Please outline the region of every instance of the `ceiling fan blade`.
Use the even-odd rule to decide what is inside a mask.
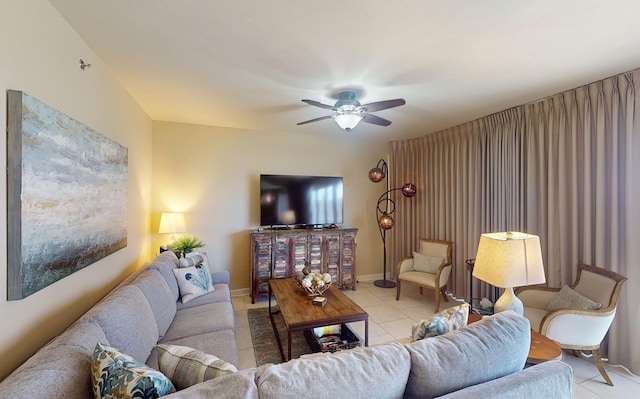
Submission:
[[[363,122],[369,123],[382,126],[389,126],[392,122],[388,120],[371,114],[365,114],[362,119]]]
[[[306,99],[304,99],[300,101],[302,101],[310,105],[311,105],[325,109],[329,109],[333,110],[334,108],[334,106],[324,104],[317,101]]]
[[[405,105],[406,101],[403,99],[394,99],[392,100],[388,100],[371,103],[362,105],[361,108],[365,108],[367,112],[373,112],[381,110],[395,107]]]
[[[309,120],[297,123],[297,125],[301,125],[314,122],[321,121],[321,120],[333,118],[333,115],[328,115],[326,116],[325,116]]]

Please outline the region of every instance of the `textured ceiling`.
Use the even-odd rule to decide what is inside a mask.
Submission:
[[[384,0],[317,1],[305,0],[49,0],[95,52],[153,120],[320,135],[337,134],[379,139],[395,139],[419,136],[640,67],[640,0],[537,0],[533,1],[493,0]],[[295,123],[325,115],[329,112],[300,102],[304,98],[334,105],[339,91],[345,88],[355,89],[363,103],[404,97],[408,105],[375,113],[393,122],[388,128],[362,123],[347,134],[330,119],[297,127]]]

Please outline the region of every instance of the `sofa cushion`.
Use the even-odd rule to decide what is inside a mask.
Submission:
[[[87,352],[81,347],[61,344],[54,347],[47,345],[41,349],[1,382],[0,387],[0,398],[5,399],[25,398],[36,399],[63,398],[68,399],[85,399],[93,397],[90,374],[91,368],[91,351]]]
[[[176,304],[178,310],[212,303],[223,302],[230,302],[230,289],[228,284],[214,284],[214,291],[210,292],[191,300],[187,303],[183,303],[179,300]]]
[[[235,366],[215,356],[187,346],[161,344],[156,346],[158,353],[158,361],[159,369],[163,374],[169,378],[177,389],[184,389],[188,387],[214,378],[233,373],[238,371]]]
[[[181,301],[184,303],[215,290],[212,284],[211,275],[208,270],[204,265],[196,265],[196,266],[174,269],[173,271],[179,286],[180,291]]]
[[[179,288],[174,274],[173,273],[173,269],[179,267],[179,261],[175,254],[171,251],[165,251],[158,256],[149,266],[148,268],[158,270],[163,276],[171,291],[175,301],[177,301],[179,297]]]
[[[293,398],[315,397],[342,398],[402,398],[409,374],[411,362],[408,352],[398,342],[384,345],[343,351],[325,356],[295,359],[286,363],[268,366],[258,377],[259,396],[263,399],[288,397]],[[321,390],[309,393],[310,386]]]
[[[423,320],[414,326],[412,333],[412,341],[415,341],[444,334],[450,331],[456,330],[466,326],[469,312],[469,304],[466,303],[446,309],[439,313],[435,314],[432,318]]]
[[[174,392],[175,388],[169,379],[160,372],[134,360],[129,356],[111,347],[97,343],[91,361],[91,379],[95,398],[114,399],[127,399],[131,398],[152,399]]]
[[[551,311],[559,309],[589,310],[596,310],[601,308],[602,304],[596,302],[574,290],[565,284],[554,296],[552,296],[546,308],[547,311]]]
[[[406,345],[411,357],[411,370],[405,394],[405,398],[434,398],[468,386],[478,384],[508,375],[522,369],[525,364],[530,344],[530,327],[527,319],[511,311],[505,311],[492,316],[488,316],[459,330],[435,337],[414,342]]]
[[[131,283],[138,287],[147,299],[152,310],[159,330],[159,340],[163,337],[174,318],[177,309],[175,300],[168,285],[159,270],[155,269],[146,269]]]
[[[480,398],[504,399],[539,398],[568,399],[573,398],[573,371],[571,367],[559,360],[551,360],[495,380],[488,381],[482,384],[473,385],[440,397],[439,399],[457,399]]]
[[[199,334],[227,329],[235,330],[235,320],[232,303],[228,302],[219,302],[178,310],[172,324],[167,331],[163,341],[173,340]]]
[[[154,315],[149,303],[139,288],[133,285],[127,285],[116,289],[103,300],[88,311],[85,317],[89,321],[94,321],[101,326],[110,345],[128,354],[138,361],[146,360],[157,342],[159,334]]]

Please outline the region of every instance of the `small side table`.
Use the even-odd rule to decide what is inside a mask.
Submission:
[[[527,359],[527,364],[532,365],[551,360],[560,359],[562,358],[562,350],[560,346],[552,340],[541,334],[531,329],[531,341],[529,353]]]

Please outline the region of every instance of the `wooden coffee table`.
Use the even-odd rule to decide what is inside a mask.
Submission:
[[[560,346],[552,340],[541,334],[531,329],[531,339],[530,348],[526,362],[526,363],[531,365],[541,363],[545,361],[553,360],[562,358],[562,350]],[[468,317],[468,323],[472,323],[481,319],[481,315],[470,313]]]
[[[327,298],[327,303],[323,306],[311,304],[313,297],[307,295],[306,291],[300,288],[294,278],[269,279],[269,314],[271,322],[283,362],[291,359],[291,336],[293,331],[305,330],[330,325],[361,321],[365,322],[365,346],[368,346],[368,314],[335,286],[332,286],[322,295]],[[271,300],[272,294],[276,300],[288,332],[288,350],[286,359],[280,338],[273,315],[278,311],[272,311]]]

